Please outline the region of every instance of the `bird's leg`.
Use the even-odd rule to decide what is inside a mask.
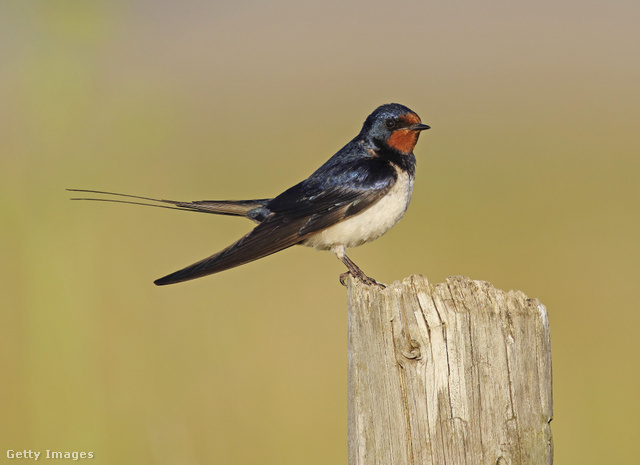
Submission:
[[[374,279],[367,276],[346,254],[345,247],[343,246],[336,246],[332,248],[332,252],[345,264],[349,271],[340,275],[340,280],[341,284],[346,285],[345,280],[350,273],[354,278],[358,279],[363,283],[367,285],[377,285],[384,288],[385,286],[379,283]]]

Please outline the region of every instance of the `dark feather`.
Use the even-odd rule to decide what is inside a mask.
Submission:
[[[184,281],[223,271],[267,256],[297,244],[313,234],[328,228],[353,215],[361,212],[375,203],[389,191],[396,179],[395,170],[385,163],[386,169],[374,159],[365,159],[376,164],[377,170],[363,169],[362,160],[353,164],[351,173],[355,176],[347,176],[343,165],[341,174],[342,186],[335,177],[332,181],[324,181],[322,186],[315,183],[313,176],[288,190],[265,205],[272,213],[261,223],[241,239],[219,252],[185,268],[154,281],[158,285],[165,285]],[[328,182],[337,184],[331,187],[324,185]],[[364,172],[366,176],[357,176]]]
[[[187,202],[162,199],[157,199],[139,196],[94,190],[68,189],[68,191],[115,196],[161,203],[161,205],[140,202],[106,198],[73,198],[70,200],[83,200],[122,203],[188,211],[193,211],[214,214],[246,217],[258,222],[266,218],[269,212],[263,212],[264,206],[273,199],[259,199],[249,200],[227,201],[208,200]]]

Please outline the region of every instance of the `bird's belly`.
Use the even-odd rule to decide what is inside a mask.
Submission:
[[[376,239],[385,233],[401,219],[410,202],[413,186],[413,178],[406,173],[398,171],[398,179],[388,193],[376,203],[362,212],[324,230],[304,240],[301,244],[323,250],[328,250],[335,246],[343,246],[347,248],[358,246]]]

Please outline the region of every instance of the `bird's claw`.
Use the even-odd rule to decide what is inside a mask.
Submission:
[[[374,285],[378,286],[382,288],[387,288],[384,284],[378,282],[374,279],[369,277],[363,273],[353,273],[350,271],[340,274],[340,282],[343,286],[347,286],[346,281],[347,277],[350,275],[359,280],[364,284],[369,286]]]

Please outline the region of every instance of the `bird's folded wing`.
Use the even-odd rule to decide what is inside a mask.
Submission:
[[[183,269],[155,281],[157,285],[171,284],[193,279],[226,270],[264,257],[299,243],[309,236],[333,225],[364,210],[378,201],[393,185],[394,179],[390,177],[387,183],[378,182],[375,186],[341,187],[328,188],[317,194],[306,192],[302,183],[285,192],[288,197],[286,203],[276,203],[275,210],[266,219],[245,236],[221,251]],[[271,209],[272,204],[266,206]]]

